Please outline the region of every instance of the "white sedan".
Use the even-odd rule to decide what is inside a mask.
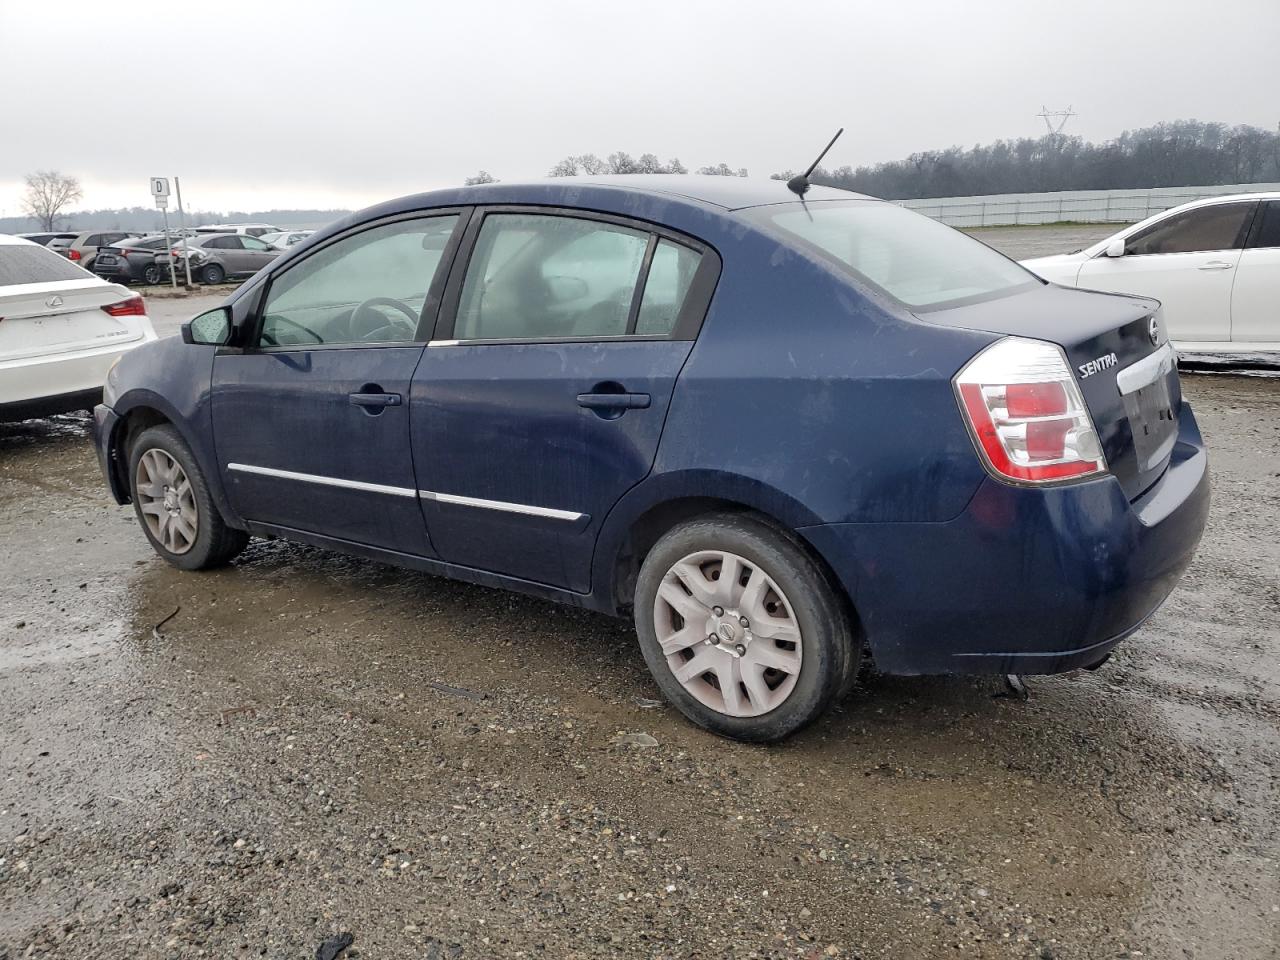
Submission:
[[[103,383],[111,366],[123,353],[157,338],[141,298],[120,285],[106,282],[41,245],[16,237],[0,235],[0,421],[13,421],[90,408],[101,400]]]
[[[1066,286],[1146,296],[1161,300],[1169,337],[1179,351],[1217,353],[1280,352],[1280,192],[1206,198],[1167,210],[1076,253],[1025,260],[1021,264],[1046,280]]]

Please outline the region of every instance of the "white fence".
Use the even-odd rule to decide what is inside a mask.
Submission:
[[[1158,188],[1139,190],[1072,191],[906,200],[898,201],[901,205],[954,226],[966,227],[1041,224],[1061,222],[1105,223],[1130,223],[1177,205],[1204,197],[1266,191],[1280,191],[1280,183]]]

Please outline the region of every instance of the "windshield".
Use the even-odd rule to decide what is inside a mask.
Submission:
[[[0,286],[71,280],[82,280],[88,276],[85,271],[68,260],[44,247],[26,244],[0,244]]]
[[[765,206],[746,211],[749,217],[779,230],[802,245],[842,264],[864,283],[911,308],[930,309],[1007,294],[1037,285],[1040,281],[1016,263],[961,232],[887,201],[826,201]]]

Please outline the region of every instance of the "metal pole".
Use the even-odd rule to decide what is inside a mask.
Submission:
[[[162,211],[164,222],[164,230],[166,241],[166,254],[170,271],[171,285],[176,291],[176,274],[173,268],[172,247],[170,236],[170,230],[167,215],[167,207],[162,207]]]
[[[180,228],[182,232],[181,239],[185,271],[185,286],[189,291],[192,287],[190,268],[190,263],[187,246],[187,239],[184,214],[181,197],[180,178],[174,178],[180,224]]]

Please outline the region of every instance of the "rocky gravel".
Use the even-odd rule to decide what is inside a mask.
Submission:
[[[108,501],[81,418],[63,417],[0,428],[0,958],[330,957],[352,936],[346,958],[776,958],[1266,958],[1280,953],[1280,379],[1191,375],[1185,385],[1211,446],[1216,491],[1210,525],[1196,562],[1167,605],[1098,672],[1029,679],[1030,701],[1005,698],[998,679],[864,677],[835,713],[788,743],[766,749],[727,742],[692,728],[659,699],[626,622],[279,542],[255,542],[231,568],[201,575],[177,573],[152,556],[128,509]]]

